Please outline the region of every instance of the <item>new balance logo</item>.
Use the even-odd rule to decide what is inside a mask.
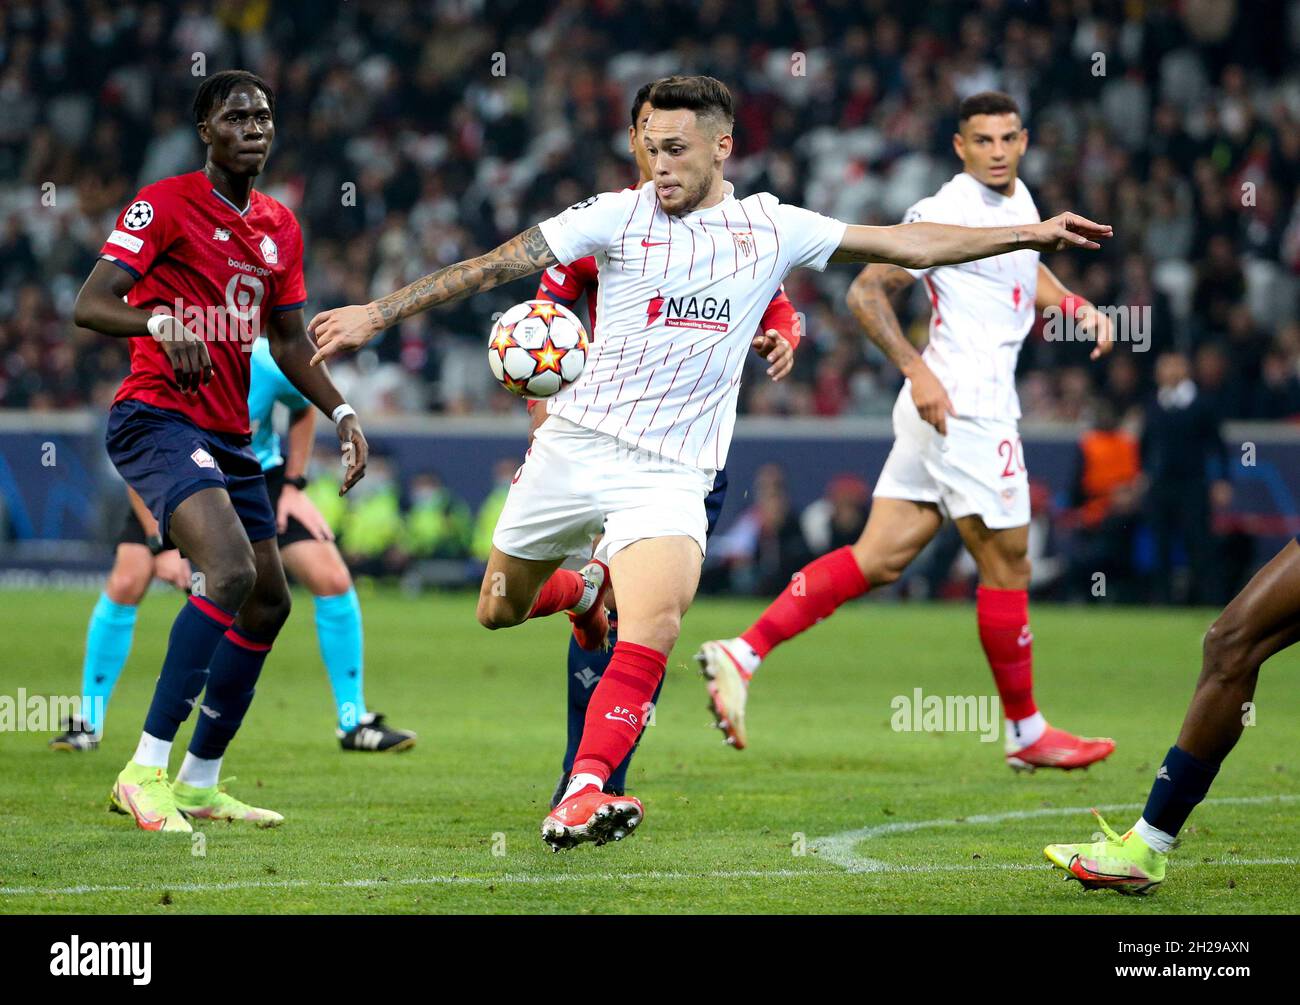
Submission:
[[[1028,624],[1021,629],[1017,642],[1020,647],[1026,647],[1033,643],[1033,636]]]
[[[1156,776],[1156,780],[1161,780],[1172,781],[1166,766],[1162,765],[1158,770]]]
[[[212,240],[220,242],[225,242],[229,241],[231,235],[230,230],[217,227],[214,231]]]
[[[220,718],[221,714],[220,712],[204,704],[199,704],[199,710],[203,714],[214,720]]]
[[[592,671],[590,667],[585,667],[581,670],[573,675],[588,691],[595,683],[601,679],[601,675],[597,674]]]

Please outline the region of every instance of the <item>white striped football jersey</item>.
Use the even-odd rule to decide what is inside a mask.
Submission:
[[[669,459],[709,470],[724,467],[735,421],[740,380],[752,338],[767,307],[788,273],[799,266],[822,270],[843,239],[846,224],[760,193],[738,200],[728,182],[721,203],[675,218],[661,208],[653,185],[592,196],[538,225],[552,252],[563,265],[594,254],[599,270],[597,329],[585,372],[571,387],[548,399],[548,412]]]

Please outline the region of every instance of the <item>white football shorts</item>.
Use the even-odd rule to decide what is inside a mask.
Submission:
[[[873,496],[936,503],[952,519],[978,514],[989,529],[1005,529],[1029,524],[1030,518],[1028,479],[1016,421],[947,416],[945,437],[919,415],[908,386],[904,386],[895,404],[892,417],[895,441],[876,483]]]
[[[603,534],[596,556],[606,562],[625,547],[641,539],[680,535],[691,537],[705,553],[707,521],[704,501],[712,489],[716,472],[676,462],[552,414],[537,431],[524,463],[516,473],[494,533],[493,545],[510,556],[533,560],[557,559],[576,553],[589,554],[593,538]]]

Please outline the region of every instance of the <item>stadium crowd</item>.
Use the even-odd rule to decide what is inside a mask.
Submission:
[[[1286,62],[1300,32],[1298,4],[1193,0],[1166,5],[1062,0],[905,5],[877,0],[745,4],[560,0],[544,5],[508,0],[348,3],[321,19],[307,0],[190,0],[184,4],[16,1],[0,9],[0,407],[43,409],[102,406],[127,366],[124,344],[71,326],[70,306],[116,211],[145,183],[201,163],[187,102],[201,72],[247,65],[277,87],[277,138],[264,188],[297,210],[305,229],[310,310],[368,299],[498,242],[594,191],[625,187],[634,171],[624,151],[629,98],[641,82],[671,72],[707,72],[729,83],[738,98],[737,149],[727,172],[740,191],[762,190],[854,222],[893,222],[958,168],[950,144],[957,101],[979,89],[1003,88],[1019,99],[1032,135],[1022,172],[1044,216],[1068,207],[1115,225],[1117,237],[1096,257],[1060,256],[1050,264],[1067,284],[1099,304],[1152,309],[1141,330],[1103,365],[1088,365],[1085,347],[1033,333],[1022,354],[1020,377],[1026,418],[1088,421],[1101,397],[1128,414],[1155,391],[1155,356],[1177,347],[1221,418],[1285,419],[1300,416],[1300,328],[1295,301],[1300,248],[1300,89]],[[411,321],[335,372],[361,413],[509,411],[517,403],[491,386],[481,347],[492,313],[532,294],[530,279]],[[750,380],[741,408],[750,414],[887,415],[901,378],[863,338],[842,302],[851,269],[793,275],[786,290],[806,317],[806,340],[787,383]],[[917,283],[901,316],[923,338],[929,304]]]

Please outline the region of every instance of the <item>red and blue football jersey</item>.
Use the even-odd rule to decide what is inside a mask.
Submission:
[[[202,170],[148,184],[121,214],[101,250],[101,257],[125,269],[137,279],[126,298],[131,306],[150,311],[160,307],[182,319],[188,327],[203,332],[213,367],[213,380],[194,396],[178,389],[171,364],[161,346],[148,336],[130,339],[131,371],[119,389],[113,403],[128,399],[179,412],[204,430],[243,435],[249,434],[248,400],[251,350],[270,313],[301,308],[306,303],[301,230],[292,212],[273,198],[253,189],[247,206],[239,208],[218,193]]]

